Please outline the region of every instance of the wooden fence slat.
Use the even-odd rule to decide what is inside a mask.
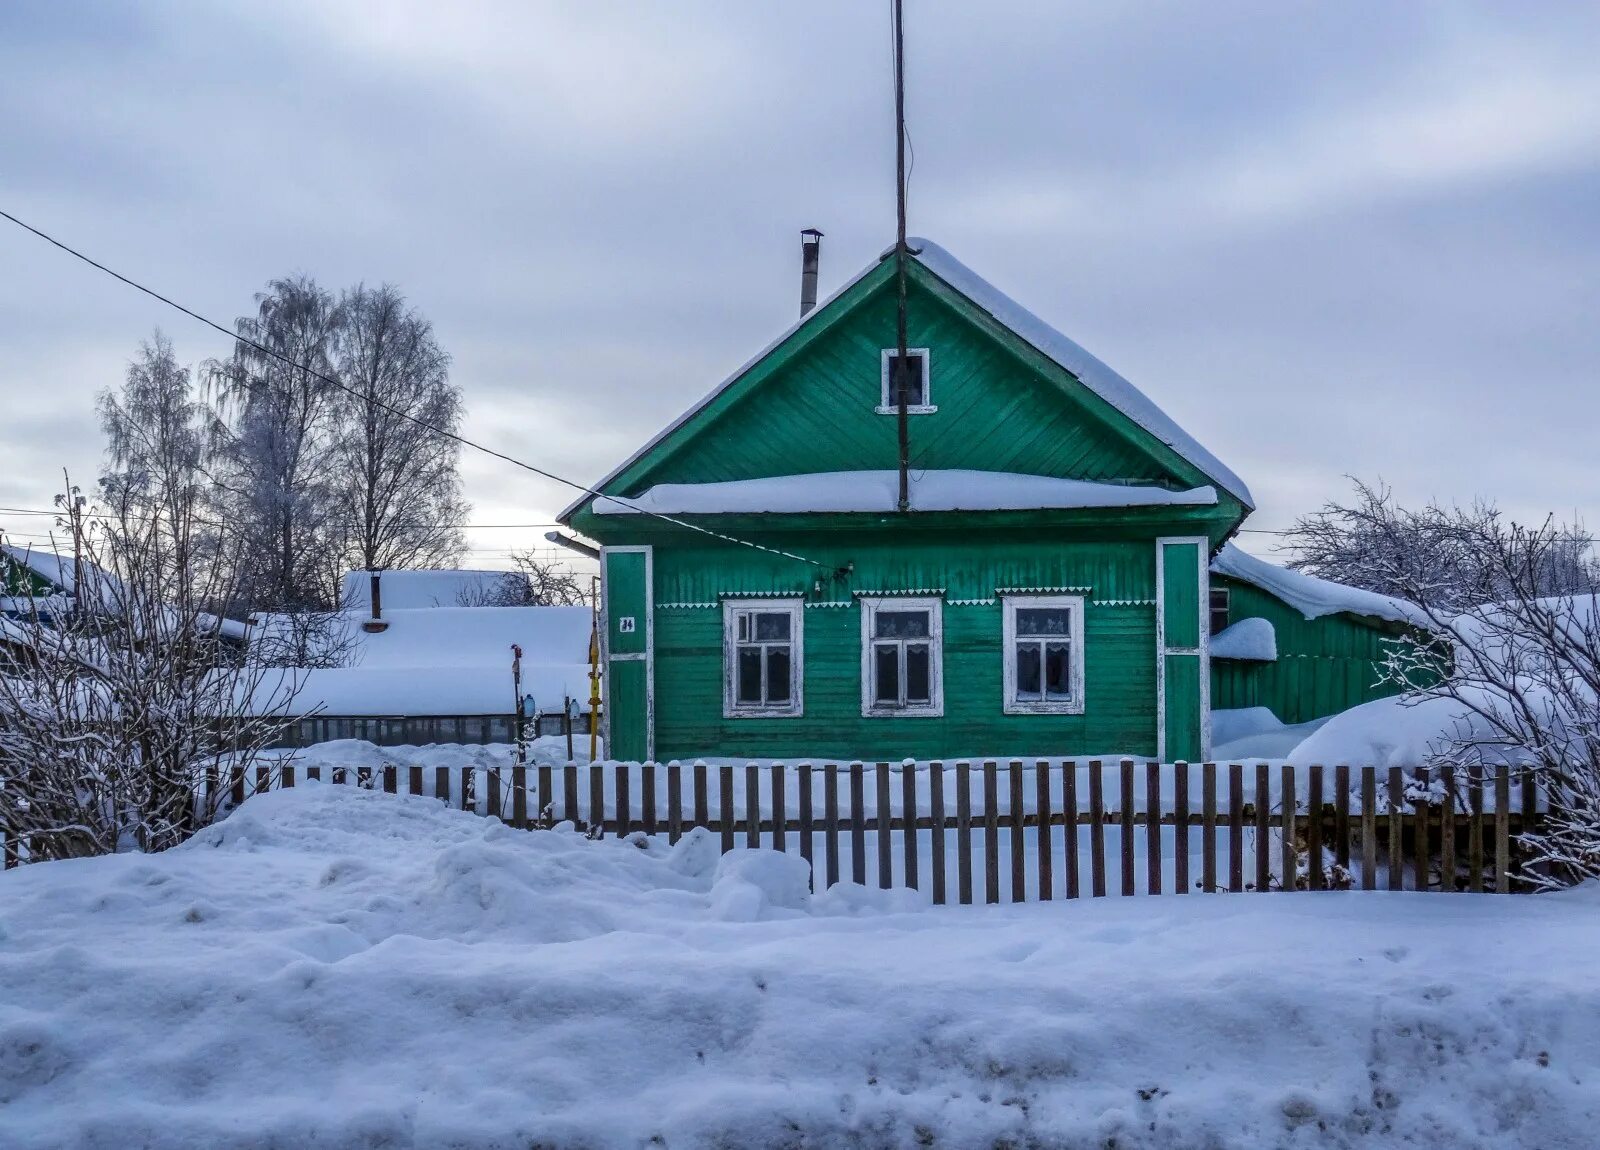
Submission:
[[[1079,857],[1079,816],[1076,760],[1068,760],[1062,765],[1064,834],[1063,858],[1067,883],[1066,896],[1070,899],[1079,898],[1081,893]]]
[[[1536,824],[1538,816],[1538,777],[1533,769],[1523,769],[1521,784],[1521,829],[1523,834],[1529,833]],[[1533,864],[1524,853],[1521,876],[1528,890],[1536,889],[1531,872]]]
[[[1418,796],[1414,804],[1413,858],[1415,869],[1415,889],[1420,892],[1427,892],[1430,887],[1429,867],[1431,858],[1431,848],[1429,832],[1428,768],[1418,768],[1416,774]]]
[[[392,764],[386,764],[383,768],[382,778],[383,792],[390,794],[397,794],[397,767]]]
[[[1134,762],[1130,759],[1122,759],[1120,765],[1120,823],[1121,895],[1130,896],[1136,892],[1135,877],[1134,809],[1135,805],[1133,793],[1134,775]]]
[[[267,792],[270,788],[271,778],[271,771],[269,766],[258,766],[256,772],[255,789],[254,793],[258,794]]]
[[[1243,764],[1229,764],[1229,890],[1236,893],[1244,890],[1243,869]]]
[[[582,826],[579,801],[578,767],[570,762],[563,767],[563,796],[564,818],[576,827]]]
[[[1091,888],[1093,897],[1104,897],[1106,893],[1105,816],[1103,791],[1102,764],[1101,760],[1091,760],[1090,765],[1089,786],[1091,869]]]
[[[682,837],[683,809],[682,776],[682,765],[674,760],[667,766],[668,832],[669,843],[676,843]]]
[[[1174,796],[1173,809],[1174,831],[1174,893],[1181,894],[1189,893],[1189,874],[1188,859],[1189,837],[1189,765],[1181,760],[1174,765]]]
[[[1146,765],[1145,821],[1147,892],[1153,894],[1161,894],[1163,889],[1162,862],[1163,832],[1162,827],[1162,807],[1160,789],[1160,764],[1149,761]]]
[[[1216,796],[1216,763],[1202,763],[1202,890],[1206,893],[1215,893],[1217,888],[1217,819]]]
[[[881,889],[888,889],[893,885],[892,864],[891,782],[888,762],[878,762],[876,766],[875,807],[876,849],[878,869],[878,884]]]
[[[1495,892],[1503,894],[1510,892],[1509,809],[1510,803],[1510,788],[1509,767],[1505,764],[1498,764],[1495,768],[1494,850],[1495,856]]]
[[[1482,767],[1474,763],[1468,767],[1468,795],[1470,811],[1468,830],[1468,891],[1474,893],[1483,893],[1484,851],[1483,821],[1484,809]]]
[[[423,788],[423,769],[420,765],[412,764],[408,770],[408,794],[415,796],[421,795]]]
[[[486,800],[486,814],[491,817],[499,817],[502,813],[502,773],[499,767],[492,767],[487,771],[486,784],[487,789]]]
[[[692,815],[692,825],[712,829],[709,811],[709,786],[710,766],[697,760],[691,767]]]
[[[590,768],[590,795],[588,811],[588,825],[591,836],[597,839],[604,837],[605,822],[604,769],[601,764],[592,764]]]
[[[1335,861],[1346,872],[1346,882],[1351,866],[1350,833],[1350,769],[1348,764],[1340,764],[1335,767],[1334,821]]]
[[[810,763],[801,763],[798,768],[799,838],[799,847],[801,856],[811,867],[812,873],[811,883],[815,887],[814,816],[812,782],[812,767]]]
[[[1023,777],[1023,763],[1019,760],[1011,760],[1008,769],[1008,837],[1010,841],[1011,876],[1011,902],[1022,902],[1026,900],[1025,849],[1025,811]]]
[[[557,815],[553,791],[553,768],[548,765],[542,765],[537,768],[534,816],[543,826],[556,822]],[[528,826],[528,813],[525,805],[523,818],[519,825]],[[526,803],[526,792],[523,801]]]
[[[230,769],[230,795],[232,803],[236,806],[243,803],[245,799],[245,768],[235,766]]]
[[[1309,767],[1307,805],[1308,816],[1307,829],[1307,843],[1309,888],[1314,891],[1326,890],[1327,886],[1322,851],[1323,789],[1323,767],[1315,764]]]
[[[1045,759],[1035,762],[1035,790],[1038,864],[1038,898],[1042,901],[1050,901],[1053,897],[1052,826],[1050,783],[1050,765]]]
[[[785,782],[785,769],[783,763],[775,763],[769,767],[770,785],[770,805],[772,832],[772,849],[781,852],[787,852],[787,828]]]
[[[935,760],[929,764],[929,784],[931,839],[931,883],[933,904],[944,905],[947,900],[945,842],[944,771],[941,761]]]
[[[864,886],[867,882],[865,835],[866,820],[865,799],[865,768],[863,763],[852,763],[849,767],[849,776],[852,882]]]
[[[280,769],[280,788],[293,788],[295,781],[295,769],[293,763],[284,763]]]
[[[747,848],[759,848],[761,844],[760,827],[761,816],[760,795],[760,769],[757,764],[747,764],[745,772],[746,826],[745,840]]]
[[[518,828],[526,828],[528,824],[527,781],[527,768],[520,763],[512,766],[511,823]]]
[[[1377,890],[1377,882],[1376,768],[1370,765],[1361,767],[1361,826],[1362,848],[1362,879],[1361,886],[1363,890]]]
[[[1269,892],[1271,883],[1270,769],[1266,762],[1257,763],[1255,774],[1254,802],[1255,826],[1255,861],[1254,890],[1258,893]]]
[[[998,766],[994,760],[986,760],[983,765],[985,897],[987,903],[999,903],[999,866],[998,843],[999,834],[998,813]]]
[[[642,828],[645,834],[653,836],[658,832],[657,766],[654,761],[643,765],[641,769],[641,808]]]
[[[618,763],[614,768],[614,788],[615,826],[617,838],[625,837],[632,832],[633,822],[632,816],[631,769],[627,763]]]
[[[734,770],[731,764],[724,764],[719,767],[719,823],[721,852],[727,853],[733,850],[735,845],[735,833],[736,807],[733,793],[734,787]]]
[[[917,769],[910,763],[903,763],[901,767],[903,836],[903,879],[908,888],[919,889],[918,857],[919,853],[917,781]]]
[[[971,905],[973,898],[971,806],[970,785],[970,763],[959,761],[956,768],[957,790],[957,837],[958,903],[964,905]]]
[[[824,777],[826,884],[830,887],[840,881],[839,805],[837,765],[830,763],[824,767]]]
[[[1388,889],[1402,891],[1404,883],[1403,834],[1403,794],[1402,769],[1395,767],[1390,769],[1388,774],[1389,858],[1389,878]]]
[[[450,804],[451,786],[451,773],[449,767],[436,767],[435,772],[435,797],[447,806]]]
[[[1439,888],[1442,893],[1454,893],[1456,889],[1456,831],[1455,774],[1453,765],[1445,763],[1442,767],[1441,780],[1443,793],[1442,802],[1440,856],[1440,881]]]
[[[1299,819],[1295,768],[1289,764],[1284,764],[1281,770],[1281,781],[1280,890],[1286,892],[1292,892],[1298,890],[1298,825]]]
[[[373,772],[371,767],[365,766],[358,766],[356,772],[356,786],[361,789],[370,789],[372,785]],[[258,784],[264,781],[266,776],[265,769],[261,767],[258,771]]]

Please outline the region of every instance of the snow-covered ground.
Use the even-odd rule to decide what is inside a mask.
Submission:
[[[306,785],[257,798],[177,851],[33,866],[0,875],[0,1147],[635,1147],[639,1146],[1592,1147],[1600,1121],[1599,893],[1530,897],[1361,894],[1191,896],[989,908],[927,908],[913,893],[844,887],[810,898],[798,860],[763,851],[720,857],[702,833],[678,843],[592,842],[565,832],[521,832],[422,798]]]

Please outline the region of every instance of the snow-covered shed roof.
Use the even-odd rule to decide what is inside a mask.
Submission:
[[[1339,613],[1355,614],[1426,627],[1428,623],[1426,613],[1414,603],[1287,569],[1250,555],[1229,542],[1211,562],[1211,571],[1252,585],[1273,595],[1296,609],[1308,620]]]
[[[59,555],[54,549],[15,546],[11,544],[0,544],[0,553],[46,582],[70,594],[76,587],[76,563],[71,557]]]
[[[383,610],[472,606],[484,602],[508,580],[519,578],[514,572],[470,569],[428,570],[392,569],[379,572],[381,605]],[[370,611],[371,572],[357,569],[344,575],[341,591],[341,605],[349,610]]]
[[[47,550],[0,545],[0,552],[67,595],[77,596],[80,565],[75,559]],[[108,612],[126,608],[128,597],[123,595],[124,588],[120,580],[95,564],[84,561],[81,565],[85,580],[85,592],[92,599],[97,597]],[[198,611],[194,617],[198,623],[215,627],[218,633],[227,639],[244,640],[248,631],[245,623]],[[0,601],[0,612],[25,613],[19,597]],[[39,598],[35,606],[42,612],[59,600],[54,594],[49,599]],[[164,615],[169,624],[176,625],[178,618],[176,611],[169,611]]]
[[[776,476],[756,479],[688,484],[660,484],[625,502],[604,497],[595,500],[595,514],[672,514],[862,512],[890,512],[898,506],[898,472],[891,469]],[[910,507],[918,511],[1065,509],[1158,506],[1210,506],[1216,504],[1216,491],[1209,485],[1180,492],[1157,487],[1112,484],[1020,474],[966,470],[911,471],[908,482]]]
[[[1086,387],[1219,484],[1251,509],[1255,503],[1245,483],[1134,385],[1076,343],[979,276],[935,242],[916,236],[906,241],[914,259],[962,295],[987,312],[1011,332],[1079,379]],[[700,412],[774,350],[828,310],[828,305],[851,289],[894,251],[892,245],[822,302],[757,353],[565,509],[558,518],[564,521],[593,496]]]

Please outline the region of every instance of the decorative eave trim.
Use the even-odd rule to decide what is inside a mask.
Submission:
[[[803,605],[808,609],[821,608],[847,608],[855,606],[854,600],[847,600],[845,601],[830,601],[808,602]]]
[[[856,598],[918,597],[945,596],[946,588],[940,588],[860,589],[852,590],[851,594]]]
[[[687,601],[683,602],[659,602],[653,605],[658,609],[716,609],[720,604],[716,602],[698,602]]]
[[[1149,599],[1121,599],[1091,600],[1091,605],[1123,607],[1132,606],[1156,606],[1157,599]]]
[[[1019,587],[996,587],[996,595],[1025,594],[1087,594],[1093,592],[1093,586],[1041,586]]]
[[[956,599],[948,600],[949,604],[955,606],[989,606],[996,605],[998,601],[996,598],[976,598],[974,599]]]

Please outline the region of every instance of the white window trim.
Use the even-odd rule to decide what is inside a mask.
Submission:
[[[922,367],[922,393],[926,403],[919,405],[907,405],[907,414],[925,414],[937,412],[938,408],[931,403],[931,351],[925,347],[907,347],[907,355],[920,355]],[[895,348],[886,348],[880,352],[880,403],[875,409],[878,414],[898,414],[898,406],[891,402],[890,377],[890,365],[897,352]]]
[[[804,682],[803,597],[789,598],[743,598],[723,601],[723,717],[729,719],[799,717],[804,714],[803,693]],[[790,618],[791,676],[791,697],[788,704],[781,706],[738,705],[736,689],[737,663],[735,656],[737,627],[736,622],[740,613],[787,613]]]
[[[944,712],[943,674],[942,597],[895,596],[859,597],[861,608],[861,698],[863,717],[942,717]],[[873,667],[874,618],[879,609],[893,610],[924,609],[930,613],[930,703],[913,706],[880,706],[874,700]]]
[[[1073,595],[1005,595],[1003,599],[1003,713],[1010,715],[1056,714],[1067,715],[1083,714],[1085,710],[1084,640],[1084,597]],[[1071,699],[1065,700],[1018,700],[1014,651],[1016,637],[1016,610],[1020,608],[1068,608],[1071,612],[1071,626],[1068,638],[1071,653],[1070,682]]]

